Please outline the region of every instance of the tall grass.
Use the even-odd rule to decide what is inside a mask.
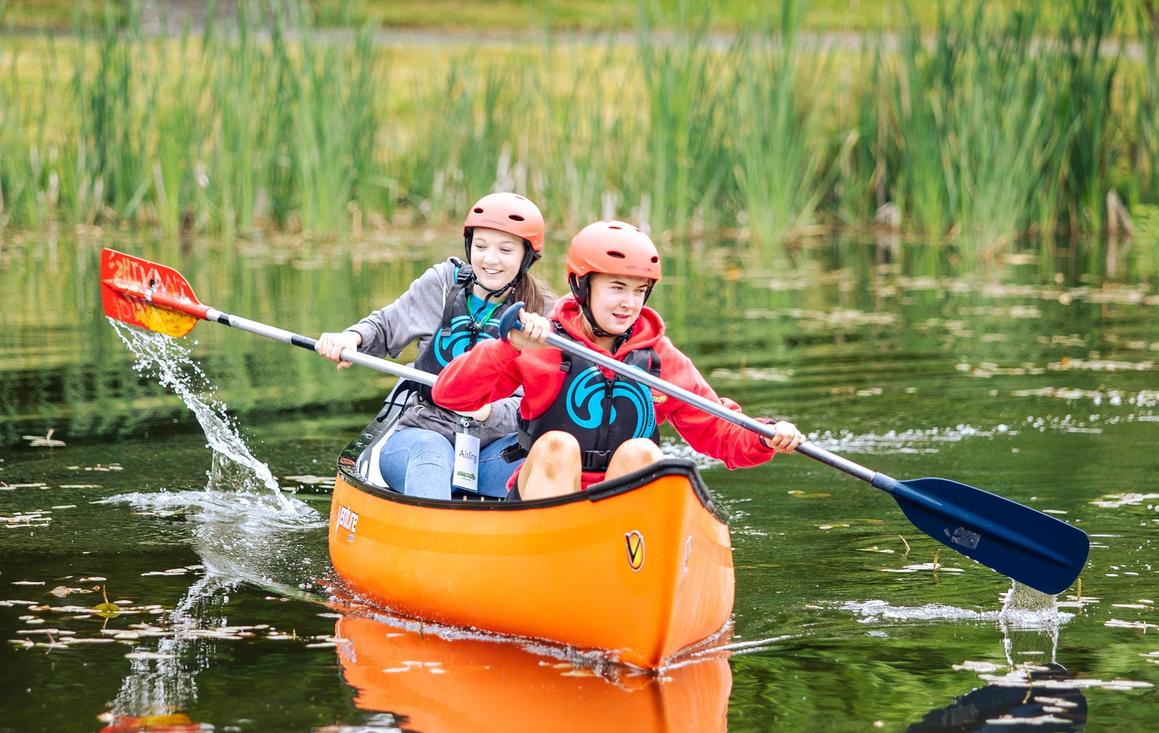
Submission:
[[[957,29],[943,12],[939,16],[937,36],[932,49],[927,49],[918,26],[913,23],[902,32],[896,76],[884,80],[894,91],[892,96],[894,121],[890,133],[898,162],[894,168],[896,201],[904,221],[911,221],[916,231],[938,241],[948,232],[952,178],[947,150],[949,142],[947,113],[953,88],[952,75],[958,52]]]
[[[328,234],[342,231],[344,222],[349,219],[348,206],[363,203],[368,195],[378,127],[375,105],[375,59],[368,29],[358,33],[352,45],[340,44],[305,35],[299,43],[302,59],[297,71],[298,84],[291,106],[293,113],[293,150],[302,222],[304,229]]]
[[[61,162],[57,173],[65,186],[56,214],[75,223],[125,222],[154,223],[171,233],[188,229],[247,234],[263,224],[327,234],[345,232],[352,209],[369,204],[378,177],[375,152],[381,122],[377,98],[382,93],[380,63],[368,29],[356,34],[352,43],[315,32],[303,6],[241,4],[224,31],[211,19],[197,41],[187,31],[175,39],[147,39],[141,30],[136,0],[123,5],[107,3],[98,35],[82,31],[73,47],[69,124],[75,125],[57,144]],[[25,120],[5,114],[5,141],[30,134]],[[24,184],[36,186],[38,178],[26,173]]]
[[[655,31],[659,5],[654,2],[642,4],[641,20],[636,41],[644,89],[640,103],[646,112],[645,155],[638,164],[645,174],[642,181],[646,188],[640,195],[642,210],[639,217],[655,231],[672,230],[681,234],[691,231],[694,216],[702,220],[715,210],[719,191],[729,173],[728,159],[723,144],[723,91],[718,87],[722,74],[722,56],[712,50],[708,41],[708,5],[679,0],[676,7],[677,19],[675,39],[661,38]]]
[[[813,63],[810,71],[803,68],[806,57],[797,50],[801,4],[790,1],[783,4],[779,28],[739,38],[729,59],[734,75],[735,108],[731,116],[731,168],[734,174],[740,209],[746,212],[752,239],[759,244],[779,243],[808,221],[825,192],[820,173],[823,167],[824,137],[818,133],[818,111],[813,91],[819,89],[829,70],[827,62]]]
[[[881,208],[894,203],[894,195],[890,187],[896,156],[890,158],[892,123],[891,109],[892,93],[888,84],[884,83],[884,56],[880,37],[862,54],[869,59],[864,71],[843,68],[844,75],[837,93],[848,99],[851,108],[841,142],[847,149],[846,155],[840,155],[831,147],[827,159],[832,160],[834,181],[831,204],[835,216],[843,225],[854,226],[875,220]]]
[[[1068,213],[1070,230],[1101,231],[1104,218],[1104,202],[1108,188],[1115,120],[1112,116],[1114,82],[1118,67],[1118,58],[1103,54],[1104,43],[1109,40],[1118,14],[1118,3],[1106,0],[1074,0],[1059,32],[1060,54],[1056,71],[1059,81],[1057,100],[1059,121],[1074,120],[1065,142],[1065,183],[1064,200],[1059,209]]]
[[[100,35],[94,38],[84,32],[74,51],[73,92],[75,96],[78,127],[75,147],[70,150],[72,167],[69,190],[74,220],[89,224],[100,218],[133,219],[151,186],[152,172],[146,154],[146,147],[151,141],[141,139],[141,132],[149,129],[150,117],[157,111],[155,100],[143,96],[150,92],[146,85],[153,80],[152,95],[156,94],[155,80],[143,79],[141,74],[150,65],[141,43],[124,40],[140,38],[139,6],[136,0],[128,0],[123,9],[112,4],[105,5]],[[91,45],[95,47],[94,71],[87,71]]]
[[[31,108],[21,103],[22,91],[15,81],[15,74],[9,74],[4,82],[0,82],[0,231],[7,226],[36,229],[44,226],[56,202],[59,191],[59,178],[53,170],[55,151],[48,143],[47,122],[50,86],[46,80],[37,104]],[[16,68],[20,58],[19,52],[10,56],[10,68]],[[0,58],[4,50],[0,45]],[[45,79],[50,75],[46,68]]]
[[[1140,63],[1112,53],[1108,44],[1123,26],[1118,1],[1080,0],[1049,14],[1032,4],[993,21],[983,0],[946,8],[930,37],[915,23],[903,27],[895,47],[869,35],[863,48],[835,50],[800,42],[803,3],[787,2],[772,25],[754,22],[731,37],[711,35],[711,4],[641,0],[635,36],[561,43],[558,38],[501,49],[480,47],[402,52],[380,46],[370,29],[320,32],[307,7],[284,2],[238,3],[236,15],[168,38],[143,34],[136,4],[109,2],[100,28],[62,40],[0,45],[0,227],[39,228],[50,222],[146,225],[174,234],[193,230],[243,237],[268,228],[328,236],[389,223],[398,208],[433,225],[457,221],[474,198],[497,188],[519,189],[539,201],[554,229],[574,230],[599,216],[633,218],[659,235],[744,225],[760,247],[776,248],[814,222],[867,226],[883,204],[900,215],[900,233],[977,255],[1000,251],[1025,233],[1082,237],[1102,230],[1107,191],[1116,186],[1132,206],[1158,203],[1159,36],[1151,0],[1138,13]],[[30,77],[26,56],[49,59]]]
[[[1001,28],[989,28],[979,3],[967,29],[970,53],[964,54],[958,65],[957,94],[950,137],[953,177],[951,214],[955,215],[965,247],[977,254],[1003,247],[1031,226],[1034,193],[1040,189],[1061,134],[1048,117],[1051,91],[1047,82],[1049,72],[1031,50],[1035,35],[1034,16],[1016,13]]]
[[[518,159],[519,129],[526,119],[526,72],[508,58],[489,66],[481,66],[470,58],[452,65],[442,84],[432,86],[434,94],[425,93],[416,140],[404,157],[402,177],[409,182],[405,187],[406,200],[428,220],[437,222],[462,217],[469,205],[482,194],[496,188],[501,180],[510,188],[527,189],[514,185],[514,178],[526,184],[526,174],[522,160]]]
[[[566,232],[575,232],[595,218],[626,217],[630,215],[630,202],[638,201],[648,173],[640,164],[635,141],[643,140],[643,116],[636,114],[638,102],[622,92],[631,81],[614,44],[609,41],[594,59],[573,48],[556,47],[552,52],[553,59],[569,75],[557,93],[543,97],[544,116],[530,127],[530,156],[533,166],[531,191],[546,210],[556,212],[556,223]],[[537,88],[550,88],[551,77],[540,68],[534,78]],[[549,131],[567,129],[569,133],[560,141]]]
[[[1138,138],[1133,147],[1134,151],[1133,160],[1130,167],[1134,198],[1159,203],[1159,7],[1154,0],[1145,0],[1136,8],[1136,19],[1139,30],[1139,41],[1143,59],[1135,93],[1135,109],[1134,120]]]
[[[205,91],[196,90],[187,106],[191,117],[204,114],[198,107],[208,94],[217,112],[201,124],[207,135],[201,140],[188,139],[193,169],[184,168],[181,184],[189,210],[199,212],[195,228],[216,228],[228,237],[253,231],[259,220],[270,219],[284,227],[289,213],[288,207],[270,211],[267,204],[278,179],[276,157],[289,128],[288,60],[284,53],[285,26],[282,16],[275,16],[269,27],[268,47],[257,35],[260,24],[253,5],[240,5],[236,15],[236,33],[233,38],[215,22],[208,23],[202,37],[200,58],[215,60],[215,73],[202,76]]]

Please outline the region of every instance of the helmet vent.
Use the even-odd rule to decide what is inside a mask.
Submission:
[[[475,207],[472,211],[477,214],[482,214],[485,210],[481,207]]]
[[[614,258],[619,259],[626,259],[626,255],[618,251],[607,251],[607,255]]]
[[[620,230],[624,227],[622,227],[618,225],[609,225],[608,228],[611,229],[616,230]]]
[[[653,256],[650,261],[654,264],[658,263],[659,262],[659,258],[657,256]]]
[[[517,214],[509,214],[509,218],[512,220],[521,222],[525,220],[524,216]]]

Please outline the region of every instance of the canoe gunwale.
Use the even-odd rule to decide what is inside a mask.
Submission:
[[[377,486],[367,481],[357,472],[358,458],[384,428],[374,420],[347,445],[338,458],[338,471],[347,483],[363,492],[393,502],[446,510],[471,511],[523,511],[586,501],[597,502],[630,492],[650,484],[659,478],[674,475],[686,477],[698,501],[721,522],[727,524],[728,519],[716,503],[693,461],[682,458],[666,458],[656,463],[613,480],[594,484],[585,491],[563,496],[529,501],[434,499],[407,496],[388,488]]]

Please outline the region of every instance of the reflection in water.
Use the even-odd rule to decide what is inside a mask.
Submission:
[[[1077,731],[1087,722],[1087,704],[1079,684],[1066,669],[1055,662],[1061,618],[1053,597],[1018,583],[1013,583],[998,618],[1003,637],[1003,647],[1009,669],[1005,676],[997,677],[989,674],[997,669],[989,664],[967,663],[954,668],[979,670],[990,684],[974,690],[955,700],[953,704],[930,712],[922,720],[908,729],[913,733],[940,731]]]
[[[110,707],[110,719],[101,733],[117,733],[142,730],[161,731],[197,731],[202,729],[183,713],[197,698],[196,674],[207,666],[210,656],[208,647],[216,629],[224,626],[226,618],[215,609],[233,585],[208,574],[193,584],[168,617],[168,635],[160,639],[153,650],[139,645],[128,656],[131,661],[131,670]]]
[[[991,684],[975,690],[955,700],[953,704],[930,712],[920,722],[909,727],[910,733],[931,733],[935,731],[987,732],[1012,731],[1027,733],[1034,731],[1057,733],[1080,730],[1087,723],[1087,706],[1085,697],[1077,687],[1067,687],[1066,682],[1072,678],[1065,668],[1055,663],[1043,666],[1035,665],[1026,667],[1024,682],[1020,684]]]
[[[447,731],[601,731],[605,730],[710,732],[727,730],[726,717],[732,677],[726,657],[714,655],[656,674],[633,674],[622,668],[594,673],[590,668],[527,651],[511,643],[472,638],[446,638],[356,615],[343,615],[337,622],[334,636],[341,639],[337,653],[347,683],[355,688],[355,703],[360,709],[390,716],[374,721],[424,733]]]

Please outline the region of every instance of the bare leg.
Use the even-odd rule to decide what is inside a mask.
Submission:
[[[617,449],[613,455],[606,473],[606,479],[613,479],[646,467],[662,460],[663,455],[658,446],[650,440],[643,438],[637,438],[625,442]]]
[[[581,460],[579,444],[575,437],[563,431],[549,431],[534,442],[517,477],[517,485],[522,499],[527,500],[547,498],[580,491]]]

